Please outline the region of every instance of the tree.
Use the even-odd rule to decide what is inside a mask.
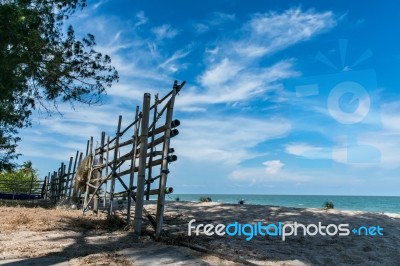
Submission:
[[[31,192],[40,193],[41,188],[40,179],[39,181],[38,171],[32,167],[32,163],[30,161],[26,161],[20,169],[8,171],[4,171],[0,173],[0,192],[19,193],[29,193]]]
[[[72,25],[64,33],[63,24],[77,9],[83,9],[86,5],[86,0],[0,0],[0,146],[0,170],[14,167],[12,160],[17,157],[16,148],[19,140],[18,130],[31,124],[30,118],[34,109],[42,109],[48,112],[55,111],[59,102],[80,102],[90,105],[99,103],[107,88],[111,87],[112,83],[118,80],[118,73],[112,65],[110,57],[94,51],[95,37],[89,34],[81,40],[77,40]]]

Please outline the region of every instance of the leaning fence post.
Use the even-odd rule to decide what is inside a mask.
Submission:
[[[55,171],[53,173],[53,187],[52,185],[53,189],[52,188],[53,192],[53,204],[55,204],[57,200],[57,194],[58,182],[57,177],[58,179],[58,173],[59,172]]]
[[[90,192],[90,183],[92,175],[94,161],[93,146],[93,136],[91,136],[89,144],[89,152],[88,156],[91,156],[89,161],[90,165],[90,170],[89,168],[88,174],[86,186],[86,191],[84,201],[84,205],[86,209]]]
[[[106,161],[106,166],[105,175],[107,179],[105,183],[104,194],[104,200],[103,205],[104,209],[106,207],[107,191],[108,177],[109,161],[109,148],[110,138],[111,137],[107,136],[107,144]]]
[[[139,126],[140,122],[138,118],[139,118],[139,108],[137,105],[136,109],[135,118],[136,123],[134,128],[134,132],[132,149],[131,168],[129,183],[127,210],[127,222],[128,226],[130,225],[131,217],[131,211],[132,193],[132,189],[133,185],[135,168],[136,164],[136,157],[137,153],[136,148],[137,150],[138,136]]]
[[[144,190],[145,178],[146,163],[147,153],[148,131],[149,118],[150,104],[151,97],[149,93],[144,94],[143,102],[142,121],[141,125],[140,148],[139,163],[137,179],[137,189],[136,196],[137,194],[136,202],[134,220],[134,230],[137,235],[141,234],[142,219]]]
[[[113,161],[112,174],[110,192],[110,206],[108,215],[111,216],[112,214],[113,208],[113,204],[115,185],[115,180],[117,173],[117,168],[118,162],[117,164],[118,154],[119,142],[121,127],[122,120],[122,116],[120,114],[119,118],[117,131],[115,140],[114,155]]]
[[[73,168],[72,172],[71,181],[70,187],[68,193],[68,198],[71,198],[71,194],[73,190],[74,184],[75,183],[74,179],[76,171],[77,163],[78,162],[79,150],[77,150],[76,154]]]
[[[101,138],[100,151],[99,159],[97,167],[98,167],[95,171],[95,177],[96,181],[95,185],[96,187],[100,186],[102,174],[103,155],[105,139],[105,133],[104,130],[101,134]],[[93,212],[97,214],[98,213],[99,203],[99,191],[96,191],[94,198]],[[93,156],[95,156],[96,153],[94,152]]]
[[[64,197],[67,198],[68,196],[69,182],[71,173],[71,169],[73,161],[73,157],[70,157],[70,163],[69,161],[68,171],[66,177],[64,192]]]
[[[58,177],[57,190],[56,201],[59,201],[61,197],[62,178],[63,175],[64,163],[61,163],[61,166],[58,171]]]
[[[157,118],[158,97],[158,94],[155,95],[155,100],[153,118],[153,126],[151,132],[151,143],[153,143],[155,139],[155,133]],[[154,145],[152,145],[150,149],[149,163],[150,167],[148,169],[148,173],[147,180],[150,181],[150,180],[152,177],[152,168],[154,167],[151,167],[153,159],[153,157]],[[149,200],[150,195],[149,194],[151,184],[150,182],[147,182],[146,196],[146,200]]]
[[[163,217],[165,201],[165,191],[167,179],[167,176],[169,172],[168,165],[168,158],[170,142],[171,132],[171,127],[175,97],[177,92],[177,88],[178,86],[176,81],[173,88],[173,93],[169,102],[166,115],[166,124],[167,128],[164,134],[165,138],[164,139],[164,144],[163,148],[162,161],[159,185],[159,192],[157,202],[156,225],[156,238],[159,238],[162,229],[163,221]]]

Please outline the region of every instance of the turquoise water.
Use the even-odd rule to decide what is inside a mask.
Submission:
[[[213,202],[232,203],[237,204],[240,199],[244,199],[245,204],[268,205],[304,208],[321,208],[324,202],[331,201],[334,203],[335,209],[344,210],[352,210],[372,212],[400,213],[400,197],[390,196],[342,196],[300,195],[242,195],[220,194],[171,194],[166,197],[167,200],[174,200],[178,197],[183,201],[199,201],[200,196],[207,196],[211,197]]]

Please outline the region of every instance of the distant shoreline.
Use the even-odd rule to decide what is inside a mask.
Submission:
[[[322,209],[325,202],[330,201],[334,203],[334,209],[348,211],[359,211],[375,213],[389,213],[400,214],[400,196],[356,196],[314,195],[259,195],[253,194],[249,195],[243,194],[180,194],[174,193],[166,196],[167,201],[176,201],[177,198],[182,201],[195,202],[199,202],[199,198],[203,196],[210,197],[212,202],[216,202],[232,204],[237,204],[242,199],[246,205],[260,205],[277,206],[297,208],[311,208]]]

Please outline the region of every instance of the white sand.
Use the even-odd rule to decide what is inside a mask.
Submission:
[[[400,214],[377,214],[364,212],[292,208],[265,206],[211,203],[167,202],[165,209],[165,227],[168,237],[163,237],[163,241],[176,246],[153,241],[148,236],[134,237],[132,233],[123,231],[106,232],[102,223],[103,215],[93,218],[89,215],[82,217],[80,211],[34,208],[0,207],[0,265],[64,265],[240,265],[244,264],[251,265],[400,265]],[[289,236],[284,242],[280,237],[256,236],[248,242],[243,236],[188,236],[188,222],[193,219],[197,220],[194,225],[209,223],[215,225],[221,223],[226,225],[236,221],[243,224],[260,222],[264,224],[282,222],[286,224],[301,223],[305,225],[321,222],[322,225],[348,223],[350,229],[361,226],[382,226],[384,236],[358,236],[351,234],[347,236]],[[149,204],[144,208],[155,214],[155,204]],[[187,245],[203,252],[197,252],[180,245]]]
[[[385,265],[398,265],[400,261],[400,214],[379,214],[363,212],[279,207],[252,205],[222,204],[216,203],[168,202],[166,206],[166,228],[183,238],[185,241],[206,247],[210,250],[230,256],[240,258],[259,265]],[[321,222],[323,225],[348,223],[350,230],[363,226],[379,226],[383,228],[383,236],[359,236],[352,233],[348,236],[305,236],[301,235],[288,237],[284,242],[280,237],[262,236],[257,236],[249,241],[245,241],[245,236],[232,237],[228,236],[187,236],[188,222],[192,219],[196,219],[194,225],[202,223],[210,223],[215,225],[219,223],[228,224],[237,221],[243,224],[260,222],[265,223],[301,223],[305,225]]]

